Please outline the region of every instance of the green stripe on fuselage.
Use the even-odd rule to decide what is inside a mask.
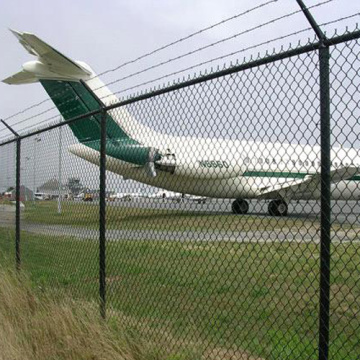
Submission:
[[[265,171],[247,171],[242,175],[245,177],[258,177],[279,178],[285,178],[298,179],[302,179],[308,176],[314,175],[314,173],[298,172],[287,172]],[[360,181],[360,175],[356,175],[346,180],[359,181]]]
[[[308,173],[304,173],[286,172],[266,171],[246,171],[243,175],[243,176],[248,177],[262,177],[281,178],[305,178],[305,176],[310,175],[312,175]]]

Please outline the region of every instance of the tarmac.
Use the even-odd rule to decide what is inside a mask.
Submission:
[[[183,231],[143,229],[145,230],[127,229],[108,229],[106,232],[107,241],[123,241],[127,240],[138,241],[176,241],[183,242],[187,241],[206,242],[217,242],[221,241],[245,243],[288,242],[303,242],[320,243],[320,232],[315,229],[302,228],[294,227],[294,229],[284,228],[276,228],[269,230],[226,231],[222,230],[220,231],[212,229],[206,230],[191,230]],[[54,225],[31,223],[21,220],[21,230],[36,234],[45,236],[68,237],[80,240],[99,240],[99,233],[98,229],[73,226],[69,225]],[[331,232],[332,243],[358,242],[360,238],[360,228],[358,229],[340,229]],[[11,205],[0,205],[0,227],[15,227],[15,206]],[[149,203],[139,202],[111,204],[112,206],[137,207],[143,207],[149,205]],[[358,223],[358,215],[339,212],[335,218],[344,220],[353,219]],[[175,204],[169,203],[160,203],[161,208],[184,208],[188,209],[188,204]],[[200,208],[204,211],[205,206],[208,210],[210,203],[203,205],[199,205],[191,204],[192,210]],[[317,215],[313,213],[309,213],[300,217],[304,218],[308,219]],[[337,208],[343,211],[344,205]],[[315,210],[314,203],[310,208]],[[94,203],[88,206],[95,206],[98,204]],[[293,213],[291,217],[299,217]],[[158,203],[156,208],[159,208]]]

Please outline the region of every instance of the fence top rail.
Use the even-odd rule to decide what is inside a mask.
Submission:
[[[318,50],[324,46],[330,47],[348,41],[355,40],[360,38],[360,29],[352,32],[347,33],[320,41],[271,55],[231,67],[205,75],[181,82],[156,90],[147,92],[118,102],[70,119],[62,122],[56,123],[52,125],[21,135],[17,138],[13,138],[0,143],[0,147],[14,142],[18,139],[21,140],[59,127],[67,125],[82,119],[96,115],[107,111],[151,98],[191,86],[243,71],[289,58],[313,51]]]

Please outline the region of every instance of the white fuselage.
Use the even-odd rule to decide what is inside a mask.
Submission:
[[[296,179],[320,172],[320,146],[300,145],[281,143],[267,143],[250,141],[230,140],[181,136],[174,136],[158,133],[152,129],[138,122],[128,111],[125,107],[119,107],[109,112],[112,117],[126,133],[140,143],[157,149],[161,149],[163,153],[173,154],[177,160],[174,174],[158,170],[155,177],[150,177],[144,167],[136,167],[132,164],[107,156],[107,170],[149,185],[177,192],[216,198],[236,198],[249,199],[258,198],[261,194],[261,189],[286,183],[291,179]],[[336,200],[360,200],[360,181],[348,180],[331,184],[332,198]],[[332,169],[353,165],[360,168],[360,152],[356,149],[347,149],[338,147],[331,150]],[[107,105],[118,102],[117,98],[101,81],[97,76],[86,82],[97,96]],[[99,153],[81,144],[77,144],[70,147],[71,152],[99,166]],[[294,193],[291,199],[300,200],[320,199],[320,187],[308,193],[300,192]]]
[[[137,181],[153,186],[182,193],[218,198],[237,198],[250,199],[259,197],[260,189],[287,182],[292,179],[320,172],[320,147],[316,146],[238,141],[184,137],[175,137],[159,134],[147,141],[147,145],[166,150],[175,155],[177,164],[174,174],[158,171],[156,177],[149,177],[144,168],[107,156],[107,170]],[[332,198],[336,200],[360,200],[360,182],[352,180],[338,182],[332,185]],[[333,148],[331,152],[332,168],[350,165],[360,166],[360,159],[357,150],[353,149]],[[76,155],[99,166],[99,153],[82,144],[77,144],[70,147],[70,151]],[[294,194],[293,199],[298,200],[320,199],[320,189],[309,194],[304,193]]]
[[[107,170],[146,184],[176,192],[218,198],[236,198],[240,199],[284,197],[288,199],[318,199],[320,195],[319,175],[320,171],[320,147],[316,146],[215,139],[208,138],[172,136],[158,133],[137,121],[125,106],[120,106],[108,112],[112,119],[118,124],[122,131],[116,135],[128,140],[140,148],[143,146],[147,152],[141,162],[131,163],[130,157],[125,157],[113,152],[118,158],[107,155]],[[21,71],[2,81],[9,84],[21,84],[42,81],[70,81],[75,82],[84,81],[91,92],[97,96],[105,106],[119,102],[118,98],[109,90],[87,64],[69,59],[33,34],[12,31],[27,51],[37,56],[37,60],[25,63]],[[354,200],[360,199],[360,186],[356,176],[360,167],[359,150],[353,149],[333,148],[331,152],[332,168],[335,175],[331,190],[333,199]],[[84,129],[78,130],[75,134],[81,142],[68,148],[72,153],[99,166],[100,152],[83,144],[84,140],[81,133]],[[112,146],[117,150],[123,151],[120,147],[121,139],[110,139],[119,143]],[[220,118],[218,122],[220,130],[224,119]],[[302,186],[293,179],[303,179]],[[53,100],[63,94],[53,94]],[[286,196],[280,195],[279,191],[286,192]],[[128,159],[129,162],[118,159]],[[76,95],[75,103],[79,100]]]

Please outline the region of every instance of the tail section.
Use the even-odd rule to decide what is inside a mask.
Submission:
[[[66,121],[67,120],[94,111],[101,109],[99,101],[93,92],[90,91],[82,82],[67,81],[39,80],[52,100]],[[76,121],[69,125],[73,132],[80,142],[84,143],[91,141],[100,139],[100,114],[91,117]],[[107,115],[107,138],[126,139],[130,140],[130,138],[120,126],[114,121],[110,115]]]
[[[92,111],[101,109],[101,102],[95,92],[83,83],[88,80],[91,86],[97,86],[100,81],[96,79],[95,75],[89,66],[82,62],[72,60],[59,52],[33,34],[27,33],[23,33],[11,30],[13,34],[17,37],[21,45],[32,55],[37,56],[37,60],[25,63],[21,71],[3,80],[4,83],[11,84],[26,84],[36,82],[40,82],[43,86],[65,120],[88,113]],[[81,143],[84,143],[100,139],[100,114],[70,124],[70,128]],[[135,142],[117,122],[109,115],[107,115],[107,134],[108,138],[114,138],[132,142]],[[102,93],[106,92],[107,97],[112,96],[112,102],[115,97],[110,93],[108,89],[101,89]]]
[[[14,75],[3,80],[6,84],[22,84],[40,81],[41,79],[62,80],[73,80],[77,81],[81,80],[85,80],[89,78],[93,75],[91,70],[83,63],[74,61],[68,58],[34,35],[29,33],[23,33],[12,30],[11,31],[16,36],[20,43],[31,55],[37,56],[37,60],[27,62],[23,65],[23,69]]]
[[[103,84],[87,64],[69,59],[33,34],[19,32],[11,30],[26,50],[32,55],[36,56],[37,60],[25,63],[21,71],[2,81],[8,84],[26,84],[36,82],[40,82],[62,115],[65,120],[80,116],[99,109],[106,103],[118,102],[117,97]],[[173,162],[168,169],[166,164],[155,164],[162,159],[161,153],[150,140],[160,142],[158,135],[152,130],[136,121],[124,107],[120,107],[115,111],[107,113],[107,138],[115,141],[107,141],[106,150],[107,155],[129,163],[136,167],[144,167],[148,175],[152,177],[156,176],[156,167],[164,171],[169,171],[173,173]],[[79,141],[86,146],[98,151],[100,147],[100,123],[101,113],[68,124]]]

